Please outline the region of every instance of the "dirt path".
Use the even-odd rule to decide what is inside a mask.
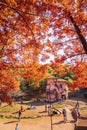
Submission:
[[[44,118],[35,119],[31,119],[21,120],[19,124],[19,130],[51,130],[51,118],[49,117],[42,117]],[[74,130],[74,123],[64,123],[62,119],[62,117],[52,117],[52,124],[53,130],[59,130],[57,129],[62,130]],[[0,130],[15,130],[15,126],[17,122],[15,121],[17,120],[8,120],[0,122]]]
[[[1,121],[0,124],[0,130],[15,130],[15,127],[17,123],[19,124],[19,130],[59,130],[57,129],[62,130],[74,130],[74,123],[71,122],[65,123],[64,124],[63,117],[61,114],[60,116],[56,115],[57,116],[52,116],[52,118],[49,116],[39,118],[31,119],[21,119],[21,120],[20,122],[16,122],[18,121],[13,119],[12,120],[10,119]],[[72,118],[70,114],[70,112],[68,109],[68,117],[69,121],[72,121]],[[40,106],[36,108],[39,110],[44,110],[44,106]],[[51,118],[52,120],[52,128],[54,129],[51,129]],[[46,112],[45,114],[47,114]]]
[[[62,113],[59,117],[58,115],[52,117],[52,128],[54,129],[51,129],[51,117],[49,116],[39,118],[31,119],[21,119],[21,121],[20,122],[16,122],[18,121],[14,119],[1,120],[0,123],[0,130],[15,130],[15,127],[17,123],[19,124],[19,130],[74,130],[74,123],[70,112],[70,108],[74,106],[72,105],[76,103],[72,101],[72,104],[71,101],[67,101],[67,102],[62,103],[65,104],[66,104],[66,108],[68,113],[68,118],[69,122],[68,123],[64,123],[63,120],[63,118]],[[45,109],[44,105],[38,105],[36,106],[38,111],[44,111]],[[83,107],[85,104],[82,103]]]

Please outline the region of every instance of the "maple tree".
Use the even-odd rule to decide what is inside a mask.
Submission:
[[[41,60],[43,62],[48,61],[48,59],[52,60],[51,62],[51,66],[54,66],[55,70],[61,75],[63,76],[67,74],[69,68],[66,66],[64,70],[62,66],[65,60],[66,60],[67,64],[70,61],[72,65],[79,69],[83,70],[84,69],[84,74],[82,73],[81,77],[83,77],[82,83],[76,86],[80,86],[84,87],[83,82],[87,83],[85,81],[85,80],[87,76],[86,72],[86,67],[83,66],[87,64],[87,29],[87,16],[86,12],[87,0],[0,0],[0,37],[1,35],[0,42],[0,78],[1,76],[0,83],[0,88],[7,88],[8,92],[9,90],[17,88],[19,85],[19,80],[16,79],[21,79],[21,77],[25,79],[29,82],[30,79],[33,78],[35,82],[36,86],[39,86],[39,82],[48,75],[47,72],[48,65],[42,65],[40,64]],[[79,77],[79,71],[74,70],[76,71],[71,71],[77,73]],[[78,84],[78,79],[79,81],[78,77],[74,83]],[[82,58],[80,57],[83,57],[83,62],[80,62]],[[78,68],[82,64],[83,68]]]
[[[71,88],[73,85],[74,89],[75,87],[80,88],[87,88],[87,68],[86,70],[87,66],[87,63],[85,62],[77,62],[77,65],[73,67],[73,71],[75,74],[75,79],[72,85],[71,84]]]
[[[49,42],[45,45],[48,46],[48,47],[45,52],[49,52],[49,53],[53,54],[56,60],[56,62],[59,61],[63,60],[69,57],[73,57],[73,56],[82,54],[83,53],[87,53],[87,44],[86,39],[87,35],[86,30],[87,23],[86,25],[87,17],[85,8],[86,2],[86,1],[83,2],[79,1],[75,3],[75,1],[70,0],[68,1],[64,0],[62,4],[63,4],[63,6],[59,5],[55,5],[55,1],[52,2],[54,2],[54,6],[51,5],[51,10],[49,6],[48,4],[48,9],[50,10],[50,12],[51,14],[49,28],[50,26],[51,30],[48,34],[49,37],[50,35],[50,42]],[[78,6],[75,5],[77,4]],[[80,5],[80,10],[79,8]],[[51,39],[52,36],[52,38],[54,39]],[[47,2],[49,2],[48,0]],[[60,0],[59,2],[61,2]],[[82,46],[83,44],[83,48]],[[84,47],[84,51],[83,49]],[[55,44],[52,44],[53,43]]]
[[[5,101],[9,102],[11,97],[10,98],[9,91],[14,90],[18,90],[18,89],[20,82],[18,79],[19,79],[19,77],[16,72],[15,69],[14,69],[10,67],[9,69],[9,65],[5,63],[1,64],[0,65],[0,78],[1,76],[0,81],[0,93],[3,100],[4,101]]]
[[[58,77],[61,78],[62,78],[68,81],[68,84],[70,89],[75,91],[76,88],[87,88],[87,62],[83,61],[85,60],[81,61],[77,60],[79,61],[76,61],[75,65],[60,64],[55,64],[55,67],[52,63],[52,66],[51,64],[52,68],[54,68],[56,72]]]

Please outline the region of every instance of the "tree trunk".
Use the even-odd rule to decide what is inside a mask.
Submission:
[[[74,19],[69,12],[68,15],[76,31],[77,35],[78,35],[81,42],[83,46],[85,52],[87,55],[87,43],[85,37],[83,36],[79,27],[76,23]]]

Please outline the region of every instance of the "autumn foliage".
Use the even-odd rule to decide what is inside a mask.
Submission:
[[[18,89],[19,87],[20,81],[23,77],[28,83],[32,77],[37,87],[39,87],[39,82],[48,76],[48,68],[51,67],[59,76],[64,78],[68,74],[73,73],[72,82],[70,87],[74,88],[77,87],[87,87],[87,31],[87,9],[86,11],[87,4],[87,0],[0,0],[0,93],[3,93],[8,96],[9,91],[12,89]]]

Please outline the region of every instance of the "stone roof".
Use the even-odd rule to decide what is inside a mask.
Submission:
[[[57,79],[58,82],[64,82],[68,83],[68,81],[63,79]]]
[[[58,79],[56,77],[52,76],[48,77],[46,78],[48,79]]]
[[[58,79],[58,78],[54,76],[49,76],[51,77],[47,77],[47,79],[55,79],[60,82],[69,82],[67,80],[63,79]]]

